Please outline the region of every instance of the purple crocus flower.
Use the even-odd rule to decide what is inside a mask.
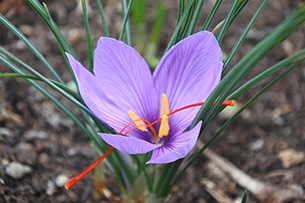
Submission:
[[[152,151],[151,159],[146,163],[155,164],[162,164],[171,162],[184,157],[191,151],[198,139],[201,123],[197,124],[192,130],[185,132],[185,130],[191,123],[200,107],[189,108],[170,115],[172,111],[191,104],[205,101],[208,96],[220,80],[222,65],[222,52],[213,34],[207,31],[201,31],[182,40],[171,48],[164,56],[152,75],[146,62],[136,50],[120,41],[110,38],[101,37],[98,42],[94,57],[94,69],[92,74],[70,55],[67,55],[76,77],[81,96],[88,107],[96,116],[107,123],[121,134],[113,134],[99,133],[102,139],[110,145],[119,150],[131,154],[143,154]]]

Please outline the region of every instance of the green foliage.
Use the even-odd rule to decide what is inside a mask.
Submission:
[[[244,191],[242,199],[242,202],[240,203],[246,203],[248,198],[248,191]]]

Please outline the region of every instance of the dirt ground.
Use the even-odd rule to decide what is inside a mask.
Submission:
[[[69,191],[65,190],[60,183],[61,177],[72,177],[94,161],[94,153],[89,139],[62,113],[36,90],[21,79],[0,79],[0,202],[110,202],[106,197],[95,198],[93,187],[93,172]],[[228,160],[244,173],[266,185],[287,191],[291,186],[302,192],[305,188],[305,92],[305,69],[303,65],[279,82],[261,97],[228,128],[210,148],[221,157]],[[245,187],[233,178],[211,157],[203,155],[187,172],[173,189],[169,202],[197,202],[201,203],[228,202],[239,202]],[[5,12],[7,17],[30,38],[33,43],[56,69],[67,82],[71,79],[64,64],[54,39],[44,24],[31,9],[24,5],[13,4],[5,11],[3,5],[11,0],[2,0],[0,6],[0,11]],[[87,65],[84,28],[82,18],[75,1],[48,0],[47,3],[51,13],[64,34],[71,42],[83,64]],[[294,10],[300,1],[270,0],[268,4],[232,63],[235,63],[278,24]],[[293,34],[264,59],[255,68],[245,79],[249,78],[274,64],[280,60],[305,47],[305,28],[304,26]],[[50,75],[32,54],[4,26],[0,24],[0,45],[12,52],[21,59],[47,76]],[[226,54],[230,50],[257,7],[258,1],[250,1],[249,5],[227,33],[221,46]],[[159,52],[162,53],[171,35],[176,22],[177,8],[177,1],[166,1],[167,8],[166,21],[161,36]],[[120,1],[109,1],[103,1],[112,37],[117,37],[121,26]],[[19,179],[11,178],[5,170],[13,160],[31,167],[31,172]],[[103,34],[100,19],[97,13],[95,1],[89,1],[92,9],[90,20],[92,34],[96,40]],[[199,138],[205,143],[219,128],[226,119],[219,116]],[[120,193],[114,177],[107,171],[107,188],[116,195]],[[265,84],[261,84],[238,99],[238,103],[243,104]],[[221,12],[213,23],[213,27],[225,16],[232,1],[226,1]],[[266,202],[274,202],[271,200],[260,200],[261,196],[250,192],[249,203]],[[206,1],[206,7],[199,21],[204,20],[212,1]],[[301,193],[295,199],[286,202],[305,202],[305,195]],[[0,64],[1,73],[10,71]],[[249,182],[245,185],[250,186],[253,182]],[[148,18],[149,25],[153,20]]]

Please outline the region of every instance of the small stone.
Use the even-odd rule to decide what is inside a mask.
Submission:
[[[1,178],[0,179],[0,184],[5,185],[5,181]]]
[[[77,154],[77,150],[74,148],[69,148],[67,151],[68,156],[75,156]]]
[[[279,116],[277,117],[273,117],[272,120],[276,125],[283,126],[285,123],[285,121],[283,117]]]
[[[29,130],[31,131],[27,131],[24,136],[27,140],[34,140],[38,139],[42,140],[46,140],[48,137],[46,132],[38,130]]]
[[[9,165],[9,160],[8,160],[4,158],[2,159],[1,160],[1,164],[5,166]]]
[[[54,194],[55,190],[55,185],[53,181],[48,180],[47,185],[46,193],[47,195],[52,196]]]
[[[253,151],[258,151],[263,148],[264,144],[264,140],[263,139],[260,139],[256,140],[256,141],[249,144],[250,149]]]
[[[286,55],[287,56],[288,56],[292,55],[295,51],[295,47],[291,41],[287,39],[283,41],[282,44],[281,44],[284,51]]]
[[[34,34],[34,30],[33,26],[27,25],[20,25],[19,28],[22,32],[23,33],[28,36],[32,36]]]
[[[82,39],[83,33],[84,35],[83,29],[73,28],[69,30],[67,34],[67,38],[69,42],[73,45],[77,45]]]
[[[0,128],[0,135],[5,135],[3,136],[9,137],[11,135],[11,131],[7,128]]]
[[[32,185],[35,191],[35,192],[40,193],[44,191],[45,189],[45,187],[44,180],[41,178],[42,177],[36,174],[34,174],[32,178]]]
[[[12,162],[6,167],[6,171],[7,175],[8,175],[13,178],[15,179],[19,179],[32,172],[32,170],[29,166],[21,164],[21,163],[14,161]]]
[[[37,154],[34,149],[33,145],[28,143],[21,143],[17,145],[15,149],[15,152],[17,156],[17,159],[21,162],[26,163],[32,165],[34,165],[37,161]]]
[[[48,165],[50,160],[49,159],[49,155],[46,153],[44,152],[40,154],[38,159],[38,163],[42,165],[47,166]]]
[[[68,176],[64,174],[60,174],[56,177],[55,182],[56,186],[59,187],[63,187],[66,183],[68,180]]]

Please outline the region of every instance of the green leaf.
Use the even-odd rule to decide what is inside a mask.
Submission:
[[[245,29],[244,30],[242,34],[237,41],[227,57],[224,63],[223,68],[223,73],[227,68],[230,63],[235,55],[242,44],[248,33],[256,21],[259,16],[266,5],[268,1],[269,0],[264,0],[260,5],[256,12],[255,13]]]
[[[82,5],[83,17],[84,23],[86,34],[86,40],[88,56],[89,65],[89,69],[92,73],[93,69],[94,47],[93,36],[91,36],[90,31],[88,16],[86,4],[86,0],[82,0]]]
[[[207,18],[204,23],[201,30],[208,30],[208,27],[209,29],[211,23],[218,11],[223,0],[217,0],[209,13]]]
[[[98,7],[99,12],[101,19],[104,32],[104,34],[106,37],[110,37],[110,35],[108,27],[106,20],[104,11],[103,6],[101,0],[96,0]]]
[[[127,9],[126,6],[126,0],[121,0],[122,4],[122,10],[123,20],[121,32],[119,38],[119,40],[123,40],[124,35],[126,35],[126,44],[130,45],[131,47],[131,41],[130,30],[128,20],[129,20],[129,16],[133,2],[133,0],[130,0]]]
[[[246,203],[248,199],[248,192],[246,189],[243,194],[242,200],[241,203]]]
[[[250,0],[235,0],[231,7],[229,12],[225,19],[223,24],[221,27],[221,28],[218,33],[217,31],[216,37],[219,43],[221,42],[225,34],[229,27],[233,22],[239,14],[249,1]]]

